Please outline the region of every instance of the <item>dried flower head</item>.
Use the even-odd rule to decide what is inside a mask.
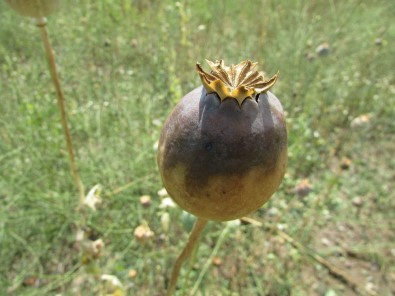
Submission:
[[[102,239],[97,239],[99,240],[92,241],[90,247],[90,251],[93,258],[97,259],[101,256],[102,252],[103,249],[105,245]]]
[[[108,274],[102,274],[100,278],[103,282],[105,285],[104,289],[107,293],[111,293],[112,295],[116,295],[120,293],[123,294],[122,292],[123,286],[121,282],[116,276]]]
[[[101,189],[102,191],[102,186],[99,184],[97,184],[89,191],[85,198],[83,202],[83,205],[88,207],[92,209],[94,211],[96,211],[96,205],[101,203],[102,201],[100,197]]]
[[[163,189],[160,189],[157,193],[160,198],[168,197],[169,196],[167,190],[165,188],[161,188]]]
[[[152,202],[151,201],[151,197],[148,195],[144,195],[140,197],[140,204],[145,208],[149,207],[150,206]]]
[[[236,65],[225,66],[224,61],[221,60],[214,62],[207,60],[207,62],[212,69],[210,73],[204,71],[198,62],[196,66],[197,71],[206,90],[210,93],[217,93],[221,100],[222,101],[228,98],[233,98],[237,100],[240,107],[247,98],[253,99],[256,95],[268,91],[276,82],[278,77],[278,73],[269,79],[266,78],[264,72],[256,70],[257,63],[254,63],[248,60],[243,61]]]
[[[308,195],[311,191],[312,189],[312,185],[309,180],[310,179],[303,179],[297,184],[293,190],[295,194],[299,196],[300,197],[304,197]]]
[[[147,223],[144,223],[135,228],[134,235],[135,237],[138,241],[143,243],[149,240],[154,236],[154,232],[150,229]]]
[[[257,63],[246,60],[236,65],[226,66],[222,59],[215,62],[208,62],[212,70],[206,73],[199,64],[195,66],[203,84],[181,98],[165,122],[160,137],[157,161],[164,186],[174,202],[184,210],[200,218],[218,221],[226,221],[240,218],[256,210],[269,200],[279,186],[285,173],[287,162],[287,134],[284,111],[279,100],[269,90],[277,80],[277,74],[270,78],[266,78],[263,72],[256,69]]]
[[[128,276],[132,279],[134,279],[137,275],[138,274],[136,270],[134,269],[130,269],[128,272]]]
[[[172,208],[176,207],[176,205],[173,200],[169,197],[164,197],[166,198],[163,198],[159,206],[162,209],[168,208]]]

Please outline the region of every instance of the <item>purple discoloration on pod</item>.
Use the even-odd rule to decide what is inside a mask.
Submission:
[[[256,99],[246,99],[240,107],[237,101],[231,98],[220,101],[216,93],[209,93],[202,87],[198,87],[183,98],[170,115],[163,128],[159,144],[158,163],[163,182],[171,197],[184,209],[197,216],[208,219],[221,221],[239,218],[257,209],[268,200],[278,187],[285,172],[287,160],[287,134],[284,115],[281,105],[277,98],[269,91],[257,95]]]

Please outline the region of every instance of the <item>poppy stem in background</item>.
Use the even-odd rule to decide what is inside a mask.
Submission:
[[[61,117],[61,122],[63,130],[67,145],[67,149],[69,157],[70,166],[74,181],[77,187],[79,192],[80,200],[79,206],[82,206],[85,197],[84,186],[80,178],[75,161],[74,151],[67,119],[65,104],[64,94],[63,94],[57,69],[55,61],[55,57],[49,38],[45,18],[36,19],[36,24],[40,31],[45,50],[51,76],[56,92],[57,100],[60,113]]]
[[[182,252],[177,259],[174,265],[169,285],[167,291],[166,296],[170,296],[174,293],[176,286],[181,267],[183,263],[191,254],[198,241],[200,236],[208,221],[204,219],[198,217],[194,224],[194,225],[188,239],[187,243]]]

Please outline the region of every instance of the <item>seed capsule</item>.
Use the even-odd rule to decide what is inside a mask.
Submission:
[[[227,68],[222,61],[208,62],[212,69],[210,73],[205,72],[198,63],[197,70],[203,85],[184,96],[165,122],[160,139],[157,159],[161,176],[168,193],[181,208],[199,217],[210,220],[223,221],[240,218],[259,208],[269,199],[279,186],[285,172],[287,161],[287,134],[283,109],[278,99],[268,90],[277,81],[277,74],[270,79],[266,79],[263,73],[255,71],[256,63],[245,61]]]
[[[58,6],[60,0],[5,0],[8,5],[17,12],[21,15],[36,18],[42,18],[47,16],[53,12]]]

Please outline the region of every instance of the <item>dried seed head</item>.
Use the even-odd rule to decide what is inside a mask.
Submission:
[[[167,190],[164,188],[162,188],[162,189],[157,192],[157,193],[160,198],[164,198],[169,196]]]
[[[151,201],[151,197],[148,195],[144,195],[140,197],[140,203],[144,208],[148,208],[151,204],[152,203]]]
[[[215,256],[212,260],[212,264],[216,266],[220,266],[222,263],[222,262],[221,258],[216,256],[216,258]]]
[[[83,205],[90,208],[94,211],[96,211],[96,205],[101,203],[102,201],[100,195],[102,188],[103,187],[99,184],[96,184],[88,193],[85,198],[83,202]]]
[[[168,197],[164,197],[166,198],[163,198],[160,205],[159,206],[161,209],[172,208],[176,207],[176,205],[172,199],[173,198]]]
[[[42,18],[47,16],[53,12],[58,6],[60,0],[5,0],[8,5],[17,12],[21,15],[36,18]]]
[[[304,179],[300,181],[299,184],[298,183],[292,191],[300,197],[304,197],[308,195],[312,190],[312,185],[308,179]]]
[[[200,218],[217,221],[227,221],[240,218],[256,210],[269,200],[279,186],[286,170],[287,160],[287,134],[284,111],[279,100],[268,90],[276,83],[277,75],[267,80],[263,73],[255,70],[256,63],[246,61],[227,67],[222,60],[210,64],[212,71],[207,73],[197,64],[197,70],[203,84],[184,96],[171,113],[164,124],[159,143],[157,160],[163,183],[169,195],[180,208]]]
[[[134,269],[130,269],[128,272],[129,277],[132,279],[134,279],[137,275],[138,274],[136,270]]]
[[[154,233],[149,227],[147,223],[144,223],[135,228],[134,235],[136,239],[140,242],[144,243],[154,237]]]
[[[205,72],[198,62],[196,65],[196,69],[200,77],[204,87],[208,93],[217,93],[221,100],[222,101],[228,98],[235,98],[240,106],[247,98],[254,99],[258,94],[266,92],[276,83],[278,77],[278,73],[268,80],[266,78],[263,72],[255,70],[257,63],[246,60],[236,65],[225,66],[224,61],[221,60],[214,62],[207,60],[207,62],[212,69],[210,73]]]
[[[123,286],[121,282],[116,276],[108,274],[104,274],[99,278],[103,281],[104,285],[104,289],[105,293],[103,294],[118,295],[123,295],[122,288],[123,290]]]

